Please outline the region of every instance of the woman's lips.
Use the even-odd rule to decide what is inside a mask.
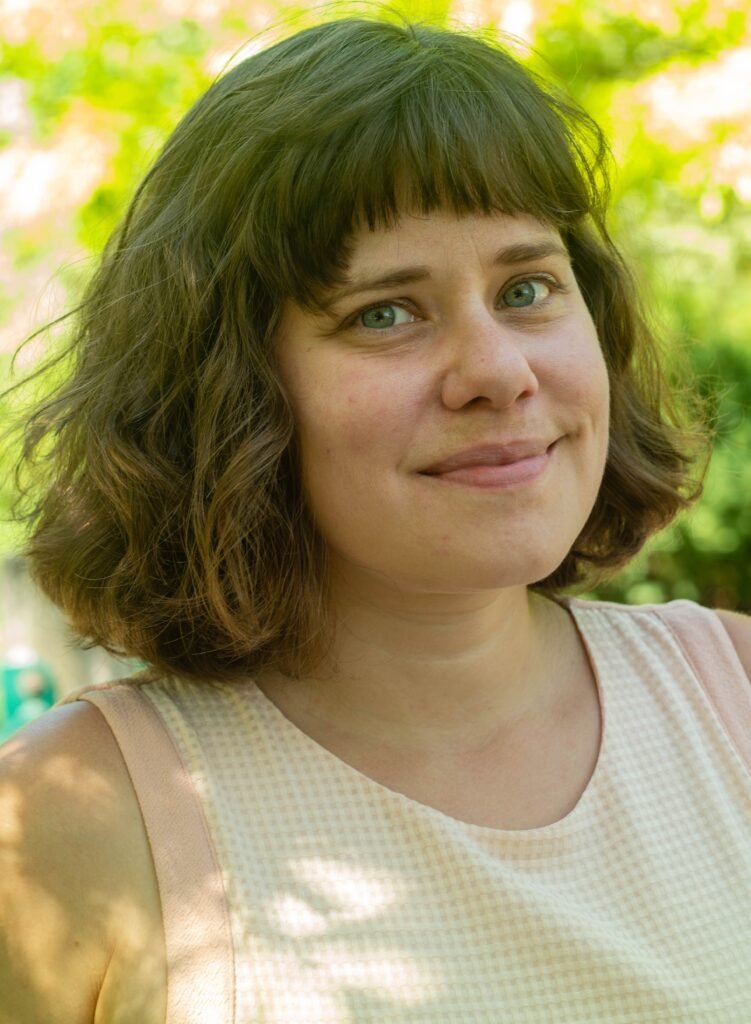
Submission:
[[[430,472],[423,474],[437,481],[485,489],[503,489],[532,483],[543,475],[549,464],[555,443],[540,453],[501,463],[491,461]]]

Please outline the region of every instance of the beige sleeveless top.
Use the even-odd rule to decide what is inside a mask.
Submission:
[[[168,961],[168,1024],[724,1024],[751,1022],[751,687],[719,618],[689,601],[640,608],[567,600],[595,669],[603,719],[602,744],[593,776],[573,811],[548,826],[513,832],[467,824],[378,784],[337,758],[294,726],[251,681],[230,685],[200,684],[146,675],[78,691],[64,700],[86,699],[100,708],[119,744],[142,810],[161,895]]]

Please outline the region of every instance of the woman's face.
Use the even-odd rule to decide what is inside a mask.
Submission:
[[[462,593],[530,584],[545,577],[562,562],[590,514],[603,474],[608,442],[608,378],[597,336],[558,232],[527,216],[457,216],[444,211],[426,216],[404,216],[393,230],[362,231],[355,236],[347,285],[329,293],[330,313],[308,313],[290,303],[284,311],[278,337],[280,369],[296,418],[306,499],[338,570],[357,580],[391,584],[404,591]]]

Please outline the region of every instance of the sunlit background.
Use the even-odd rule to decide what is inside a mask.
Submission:
[[[449,4],[399,0],[390,6],[414,18],[500,29],[521,58],[565,86],[602,124],[611,137],[617,170],[612,232],[636,262],[670,347],[686,354],[696,374],[696,387],[710,397],[717,431],[716,450],[703,499],[695,509],[664,534],[600,596],[635,603],[685,597],[711,605],[751,611],[751,103],[751,35],[749,3],[725,0],[677,4],[668,0],[608,0],[607,4],[542,0],[466,0]],[[71,305],[133,190],[178,119],[222,70],[282,35],[317,21],[350,13],[378,14],[373,5],[343,3],[318,7],[231,0],[0,0],[0,364],[3,386],[9,381],[11,355],[25,337]],[[23,538],[17,525],[0,524],[0,739],[72,688],[129,672],[134,664],[119,663],[101,651],[80,652],[68,635],[60,614],[30,586],[17,553]],[[26,347],[16,362],[20,374],[61,337],[56,327]],[[0,451],[0,508],[5,516],[13,494],[11,474],[15,451]]]

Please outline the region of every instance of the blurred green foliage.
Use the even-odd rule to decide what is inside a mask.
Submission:
[[[748,147],[751,104],[746,107],[747,121],[718,117],[703,133],[660,131],[648,128],[643,95],[634,86],[671,67],[698,70],[720,60],[734,47],[748,46],[749,18],[745,8],[723,10],[708,0],[671,9],[677,23],[670,34],[614,12],[573,3],[539,29],[535,46],[560,81],[604,127],[612,140],[616,166],[612,232],[629,255],[652,303],[656,321],[669,345],[688,365],[690,383],[706,401],[716,439],[702,499],[670,528],[653,539],[638,558],[608,584],[597,588],[596,597],[637,603],[687,598],[709,605],[751,611],[751,249],[751,208],[729,183],[718,181],[715,163],[722,143],[744,136]]]
[[[709,604],[751,610],[751,302],[751,207],[731,181],[718,177],[715,164],[718,150],[742,128],[737,117],[711,119],[700,134],[661,127],[650,120],[644,87],[665,71],[708,69],[750,40],[745,6],[701,0],[677,6],[660,1],[645,9],[665,15],[638,18],[635,4],[567,0],[539,10],[529,62],[544,74],[553,76],[596,117],[612,139],[616,165],[612,231],[632,259],[654,303],[655,315],[673,351],[683,353],[691,364],[694,387],[707,397],[717,433],[716,449],[703,497],[693,510],[661,535],[614,581],[597,591],[599,596],[632,602],[688,597]],[[78,119],[99,134],[110,154],[105,173],[70,218],[70,252],[95,257],[166,136],[220,68],[223,60],[256,36],[265,21],[250,3],[185,4],[190,16],[159,14],[159,5],[140,5],[120,0],[84,4],[71,14],[76,30],[68,43],[54,18],[44,31],[11,34],[0,45],[0,87],[12,79],[24,85],[33,145],[53,146],[62,126]],[[53,252],[58,221],[26,223],[5,233],[13,274],[21,279]],[[450,2],[399,0],[391,6],[413,18],[461,21]],[[290,31],[333,14],[303,6],[278,6],[270,13]],[[92,264],[88,259],[65,265],[57,275],[73,301]],[[0,452],[0,516],[8,509],[12,488],[9,470],[16,452]],[[9,280],[0,281],[0,320],[12,312],[17,290]],[[0,554],[18,546],[19,534],[6,524],[0,534]],[[476,4],[486,21],[505,10],[506,4]],[[14,131],[0,128],[0,155],[14,144]],[[337,4],[335,14],[372,11],[361,4]],[[11,352],[0,353],[5,381]]]

